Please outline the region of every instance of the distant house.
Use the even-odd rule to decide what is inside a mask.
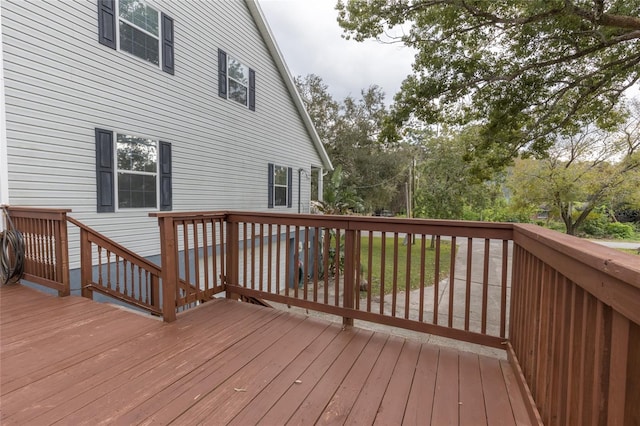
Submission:
[[[256,0],[234,1],[110,0],[77,1],[2,0],[1,14],[2,130],[0,141],[0,205],[72,208],[71,215],[143,256],[158,255],[157,219],[149,217],[149,212],[166,211],[233,209],[287,212],[308,212],[311,198],[311,182],[333,167],[311,122]],[[78,265],[78,256],[71,251],[71,265]]]

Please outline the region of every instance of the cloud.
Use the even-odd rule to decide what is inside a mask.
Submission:
[[[293,76],[315,74],[323,79],[334,99],[341,100],[350,95],[358,99],[361,91],[372,85],[379,85],[386,94],[386,102],[390,104],[394,95],[400,88],[401,83],[411,71],[414,51],[402,45],[396,44],[386,44],[372,40],[360,43],[353,40],[347,40],[341,37],[343,33],[336,20],[335,0],[261,0],[260,4],[278,45]]]

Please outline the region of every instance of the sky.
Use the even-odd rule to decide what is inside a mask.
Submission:
[[[381,43],[374,40],[359,42],[342,38],[343,32],[337,22],[336,0],[259,0],[260,5],[290,72],[293,77],[315,74],[322,78],[334,100],[341,101],[349,95],[359,100],[361,91],[372,85],[379,85],[385,94],[385,102],[390,105],[402,82],[411,73],[414,51],[400,44]]]

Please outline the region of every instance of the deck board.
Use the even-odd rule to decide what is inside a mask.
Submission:
[[[518,389],[512,369],[507,362],[356,328],[344,328],[323,320],[224,299],[215,300],[179,315],[171,325],[150,317],[74,296],[59,298],[22,286],[0,287],[0,421],[1,425],[28,424],[180,424],[373,424],[467,424],[484,420],[489,424],[529,424],[525,402]]]

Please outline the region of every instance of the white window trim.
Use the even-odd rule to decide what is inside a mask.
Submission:
[[[152,3],[146,0],[141,0],[145,5],[149,6],[158,12],[158,37],[141,28],[126,19],[120,17],[120,0],[116,0],[115,4],[116,18],[116,24],[115,33],[117,50],[143,63],[151,65],[158,69],[162,70],[163,59],[162,38],[162,13],[160,9]],[[142,32],[158,40],[158,50],[159,56],[157,65],[135,55],[120,48],[120,25],[121,19],[125,21],[129,25]]]
[[[136,132],[120,131],[114,129],[114,137],[113,141],[114,145],[113,153],[114,169],[114,194],[115,212],[155,212],[160,211],[160,142],[160,138],[145,136]],[[117,157],[118,151],[117,145],[118,143],[117,139],[119,134],[137,137],[143,139],[152,140],[156,145],[158,156],[156,163],[156,173],[149,172],[131,171],[124,170],[125,173],[144,175],[156,175],[156,207],[130,208],[119,208],[119,179],[118,175],[120,171],[118,167]]]

